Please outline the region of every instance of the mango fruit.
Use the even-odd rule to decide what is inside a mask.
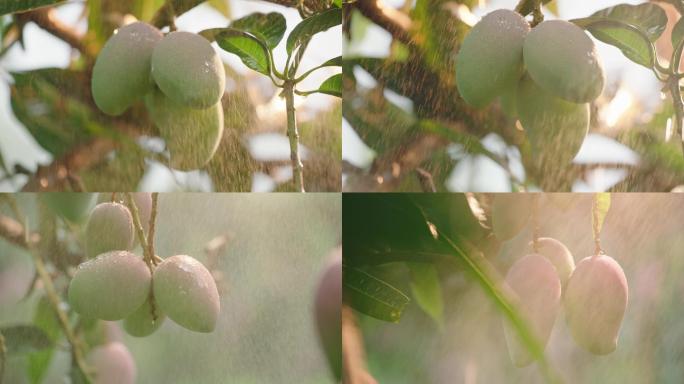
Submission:
[[[458,53],[456,64],[456,78],[458,91],[466,102],[475,107],[482,107],[488,104],[501,93],[504,88],[516,82],[523,73],[523,46],[525,38],[530,30],[529,25],[521,15],[511,10],[501,9],[492,12],[483,17],[471,30],[465,37]]]
[[[512,290],[515,295],[515,303],[522,319],[526,321],[532,336],[541,346],[545,347],[556,319],[560,305],[561,295],[561,284],[553,264],[543,256],[536,254],[529,254],[515,262],[506,275],[505,282]],[[533,356],[529,353],[527,348],[522,342],[516,330],[506,321],[504,325],[504,332],[510,357],[514,365],[518,367],[526,366],[533,362]]]
[[[122,342],[112,342],[93,348],[87,356],[87,363],[94,368],[94,384],[135,384],[137,372],[135,361],[127,347]]]
[[[153,280],[154,297],[159,308],[172,320],[178,324],[190,330],[209,333],[215,329],[216,324],[220,310],[220,305],[218,291],[211,273],[197,260],[187,255],[177,255],[168,258],[158,265],[154,273]]]
[[[578,344],[592,353],[599,355],[609,354],[617,348],[618,336],[628,303],[628,286],[625,274],[620,266],[612,257],[605,255],[585,257],[577,265],[567,284],[564,294],[564,305],[567,323],[573,338]]]
[[[147,95],[146,104],[152,120],[158,128],[161,137],[165,140],[170,156],[170,166],[176,169],[186,171],[200,168],[207,164],[218,148],[223,132],[223,108],[220,102],[207,109],[192,109],[176,103],[158,92]]]
[[[86,255],[89,257],[94,257],[100,254],[116,250],[128,250],[132,248],[135,236],[133,221],[129,210],[125,205],[114,202],[100,203],[93,209],[85,229],[85,241]]]
[[[69,285],[68,292],[68,301],[75,311],[85,317],[113,321],[123,319],[131,314],[142,305],[148,297],[151,286],[151,274],[145,262],[139,257],[127,251],[112,251],[98,256],[79,265]]]
[[[153,88],[150,71],[152,54],[155,46],[162,38],[162,34],[157,28],[142,22],[134,22],[118,29],[105,44],[98,56],[94,65],[91,84],[93,99],[100,110],[109,115],[120,115],[133,103]]]
[[[151,67],[152,75],[159,89],[169,98],[177,104],[190,108],[204,109],[214,106],[220,101],[225,89],[225,71],[221,59],[208,40],[201,36],[190,32],[176,31],[168,34],[155,46],[152,54]]]
[[[525,66],[530,77],[544,90],[559,98],[576,103],[587,103],[596,99],[602,92],[605,81],[605,77],[602,64],[593,42],[581,28],[572,23],[562,20],[549,20],[541,23],[531,30],[524,40],[523,53]]]

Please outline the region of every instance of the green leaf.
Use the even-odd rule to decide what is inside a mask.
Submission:
[[[0,2],[0,15],[11,13],[22,12],[30,10],[36,8],[62,2],[65,0],[4,0]]]
[[[242,18],[236,20],[231,23],[229,27],[239,30],[250,33],[264,42],[271,49],[275,48],[282,39],[286,30],[286,21],[284,15],[274,12],[266,14],[262,13],[254,13]]]
[[[303,20],[294,28],[288,37],[286,47],[288,55],[292,54],[293,50],[308,41],[316,34],[325,31],[337,25],[341,24],[342,20],[342,10],[339,8],[333,8]]]
[[[344,300],[354,309],[367,315],[384,321],[393,322],[399,322],[403,311],[410,299],[400,291],[389,284],[355,267],[343,265]]]
[[[636,63],[651,69],[655,63],[655,48],[645,33],[633,26],[620,22],[612,20],[599,20],[586,25],[581,25],[593,35],[597,39],[620,49],[625,56]]]
[[[594,225],[595,236],[599,234],[601,230],[607,214],[610,208],[611,202],[611,197],[610,193],[606,192],[604,193],[597,193],[594,198],[594,208],[592,213],[592,217]]]
[[[570,21],[581,27],[585,27],[599,21],[614,21],[632,26],[644,34],[650,42],[655,42],[665,29],[667,24],[667,16],[664,10],[659,6],[653,3],[646,3],[637,5],[622,4],[600,10],[586,18],[572,20]]]
[[[208,0],[207,3],[209,5],[220,13],[227,18],[230,18],[231,16],[229,1],[230,0]]]
[[[227,28],[217,33],[216,37],[216,41],[221,48],[238,56],[247,67],[265,75],[270,76],[271,72],[271,65],[269,53],[266,43],[262,41],[258,38],[246,32],[230,28]]]
[[[4,336],[8,355],[9,354],[21,354],[44,349],[54,345],[46,333],[36,326],[28,325],[19,325],[17,326],[12,326],[0,329],[0,331]]]
[[[56,343],[61,333],[60,325],[57,316],[46,297],[42,297],[37,304],[33,319],[34,324],[46,334],[52,343]],[[28,353],[27,371],[30,382],[34,384],[41,383],[44,376],[52,360],[55,348],[51,347],[39,351]]]
[[[676,49],[684,40],[684,18],[680,18],[673,28],[671,35],[671,37],[673,49]]]
[[[340,56],[330,59],[319,66],[319,68],[325,67],[336,66],[342,66],[342,56]]]
[[[443,314],[443,300],[440,281],[436,267],[434,265],[425,263],[406,263],[410,270],[411,280],[411,288],[413,296],[418,305],[434,320],[441,329],[444,323]]]
[[[333,0],[333,3],[336,7],[341,8],[342,6],[342,0]]]
[[[338,97],[342,97],[342,74],[340,73],[332,76],[327,79],[322,83],[317,91],[313,91],[316,92],[326,94]]]

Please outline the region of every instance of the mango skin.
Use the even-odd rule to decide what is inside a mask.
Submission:
[[[493,232],[497,238],[502,241],[509,240],[518,234],[526,225],[529,219],[532,209],[532,196],[524,193],[498,193],[494,195],[491,212]]]
[[[92,212],[85,229],[86,256],[90,257],[94,257],[100,254],[116,250],[128,250],[132,248],[135,236],[133,221],[129,210],[124,204],[110,202],[98,204]]]
[[[159,308],[172,320],[178,324],[192,331],[209,333],[215,329],[216,324],[220,310],[220,305],[218,291],[211,273],[197,260],[187,255],[177,255],[168,258],[158,265],[154,273],[153,282],[154,296]]]
[[[589,104],[580,104],[572,103],[556,97],[550,93],[543,90],[529,77],[524,77],[519,83],[517,95],[517,114],[529,141],[533,156],[536,162],[549,167],[555,167],[570,164],[578,152],[588,132],[590,117]]]
[[[538,254],[529,254],[515,262],[508,272],[505,280],[516,296],[518,308],[523,319],[527,321],[528,326],[533,336],[540,342],[542,347],[546,346],[560,306],[561,294],[561,284],[553,264],[544,257]],[[504,326],[504,332],[511,360],[516,367],[523,367],[533,363],[533,357],[521,341],[516,331],[506,320]]]
[[[120,342],[112,342],[93,348],[87,356],[87,361],[95,370],[94,384],[135,384],[137,372],[135,361],[126,346]]]
[[[472,29],[464,39],[457,57],[456,76],[457,86],[460,94],[467,103],[478,108],[484,107],[500,94],[505,87],[516,82],[523,72],[523,46],[525,38],[530,30],[529,25],[520,14],[509,10],[501,9],[492,12],[483,17]]]
[[[200,110],[185,107],[172,101],[159,92],[155,92],[146,97],[146,104],[152,120],[159,130],[160,135],[165,141],[170,154],[170,166],[175,169],[186,171],[201,168],[209,162],[217,150],[223,134],[224,124],[224,116],[221,102],[209,108]]]
[[[113,321],[120,320],[130,315],[144,303],[148,296],[151,288],[151,274],[145,262],[139,257],[127,251],[112,251],[80,264],[69,285],[68,294],[69,303],[75,311],[85,317]]]
[[[151,25],[141,22],[135,22],[118,29],[116,33],[110,37],[99,54],[94,65],[91,86],[92,94],[97,107],[106,114],[115,116],[123,113],[130,105],[152,89],[152,84],[150,72],[153,48],[162,38],[162,33]]]
[[[624,272],[618,263],[611,257],[604,255],[586,257],[580,261],[567,284],[564,295],[564,305],[567,323],[573,338],[578,344],[592,353],[599,355],[609,354],[616,349],[620,329],[628,301],[628,285]]]
[[[523,50],[524,62],[529,75],[542,89],[564,100],[579,103],[587,103],[596,99],[602,92],[605,81],[605,76],[600,58],[593,42],[581,28],[569,22],[561,20],[549,20],[541,23],[531,30],[525,39]]]
[[[220,101],[225,89],[225,72],[222,61],[207,39],[196,34],[182,31],[177,31],[167,35],[155,46],[152,56],[152,75],[156,83],[163,93],[176,103],[191,108],[204,109],[214,106]]]
[[[137,309],[130,315],[124,319],[124,323],[123,325],[126,332],[132,336],[137,337],[145,337],[155,332],[161,325],[165,319],[165,316],[158,307],[158,304],[154,309],[154,316],[153,313],[151,303],[148,298],[142,306]]]
[[[92,193],[58,192],[46,192],[39,194],[46,205],[54,212],[63,218],[71,222],[80,222],[85,219],[96,204],[98,193]]]
[[[537,253],[547,258],[554,266],[563,287],[565,286],[575,268],[574,258],[568,248],[561,242],[555,239],[546,237],[538,237]],[[532,247],[532,242],[529,243]]]
[[[314,306],[316,322],[319,337],[329,363],[334,375],[337,379],[341,378],[342,351],[341,330],[342,277],[342,252],[341,248],[337,248],[332,253],[325,269],[322,274],[317,288]]]

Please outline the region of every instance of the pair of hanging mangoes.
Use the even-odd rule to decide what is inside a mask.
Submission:
[[[472,29],[463,41],[458,54],[456,66],[456,77],[459,93],[467,103],[477,108],[483,108],[498,97],[502,108],[510,117],[518,119],[523,127],[531,149],[531,155],[541,165],[568,165],[578,153],[588,131],[590,116],[589,104],[600,95],[604,87],[605,77],[601,61],[593,42],[581,28],[569,22],[561,20],[544,21],[531,29],[529,24],[519,13],[505,9],[499,9],[486,15]]]
[[[98,56],[93,69],[91,88],[94,101],[100,110],[109,115],[117,116],[122,114],[137,100],[144,99],[149,114],[164,141],[169,152],[171,167],[186,171],[202,167],[212,158],[218,147],[224,128],[224,115],[221,100],[225,89],[226,77],[222,61],[207,39],[197,34],[177,30],[165,35],[155,27],[143,22],[134,22],[118,29],[106,43]]]

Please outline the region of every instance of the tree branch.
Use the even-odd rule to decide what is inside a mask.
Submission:
[[[48,299],[58,319],[64,333],[71,347],[71,351],[72,357],[77,367],[85,379],[88,383],[93,382],[89,371],[91,371],[85,360],[81,343],[71,326],[70,320],[67,315],[62,309],[62,301],[56,290],[55,286],[42,258],[34,247],[34,243],[30,240],[28,232],[29,230],[25,217],[13,196],[9,195],[7,200],[15,216],[16,216],[22,231],[25,235],[24,242],[33,259],[37,273],[41,280]]]
[[[17,14],[16,17],[24,22],[30,21],[34,23],[44,30],[68,44],[73,48],[77,50],[87,57],[94,57],[95,53],[83,42],[83,36],[79,35],[73,28],[63,23],[56,17],[54,8],[50,7],[43,7],[35,10],[23,13]]]
[[[9,217],[0,214],[0,237],[17,246],[27,249],[29,244],[26,241],[27,236],[25,235],[23,226],[17,221]],[[40,240],[40,235],[36,233],[32,233],[28,238],[31,243],[38,243]]]
[[[342,375],[344,384],[378,384],[368,371],[366,363],[366,357],[362,335],[358,327],[355,316],[352,309],[343,304],[341,313],[342,319],[342,345],[343,373]]]
[[[412,38],[409,32],[412,25],[411,19],[405,14],[400,11],[385,5],[382,0],[359,0],[352,5],[360,11],[363,15],[388,32],[397,40],[405,44],[409,45],[413,44]]]

